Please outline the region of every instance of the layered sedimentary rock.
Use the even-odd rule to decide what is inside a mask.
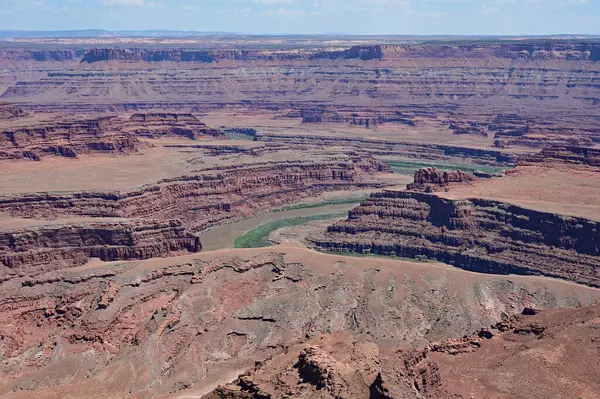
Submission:
[[[346,332],[337,332],[330,335],[319,336],[303,344],[295,345],[272,357],[258,363],[254,369],[249,370],[232,383],[226,386],[219,387],[202,399],[211,399],[294,398],[414,398],[431,397],[427,394],[443,394],[442,383],[437,364],[429,359],[427,350],[394,350],[378,347],[375,343],[358,341]]]
[[[592,146],[600,141],[600,131],[597,125],[597,106],[600,102],[600,86],[597,81],[599,45],[596,40],[576,41],[523,40],[510,42],[432,43],[413,45],[381,45],[357,46],[341,43],[339,49],[306,46],[292,49],[284,45],[267,48],[243,45],[244,39],[239,49],[223,49],[219,45],[209,49],[180,49],[169,45],[162,48],[114,48],[87,50],[83,64],[73,67],[73,62],[64,62],[65,70],[57,70],[53,63],[39,63],[27,73],[20,73],[19,61],[13,61],[8,69],[7,88],[2,97],[35,109],[77,112],[158,109],[208,112],[228,108],[250,112],[260,109],[301,118],[307,123],[341,122],[371,127],[387,123],[430,126],[480,138],[493,137],[497,148],[525,147],[540,148],[550,145]],[[111,68],[113,63],[119,63],[121,68]]]
[[[359,153],[374,155],[396,156],[410,159],[445,160],[453,158],[464,158],[475,164],[497,166],[512,166],[523,156],[521,155],[495,149],[472,148],[440,144],[428,144],[387,140],[379,140],[345,137],[282,134],[274,133],[258,133],[255,140],[267,143],[276,144],[284,144],[291,147],[298,146],[310,147],[314,146],[323,147],[330,147],[343,146],[352,148]]]
[[[134,135],[139,136],[144,136],[152,138],[175,136],[184,137],[190,139],[196,139],[207,136],[218,138],[225,138],[224,133],[215,129],[212,129],[191,114],[183,113],[135,113],[129,119],[127,125]]]
[[[363,126],[369,128],[374,128],[381,124],[390,123],[398,123],[413,127],[416,123],[415,112],[411,113],[391,110],[363,109],[357,109],[357,107],[332,106],[322,107],[302,108],[299,112],[293,111],[286,115],[288,117],[296,117],[301,116],[303,123],[347,123],[354,126]]]
[[[402,191],[385,191],[376,194],[351,211],[347,220],[330,226],[325,234],[315,235],[312,239],[316,246],[324,250],[366,253],[392,256],[435,259],[469,270],[486,273],[505,274],[541,275],[560,278],[600,288],[600,278],[597,272],[600,265],[600,223],[591,220],[535,211],[501,202],[483,199],[454,200],[441,198],[436,195]]]
[[[79,119],[63,119],[59,117],[57,121],[39,122],[0,130],[0,159],[21,158],[25,157],[37,160],[44,156],[53,155],[68,157],[76,157],[81,154],[100,153],[127,154],[149,146],[138,139],[142,137],[152,138],[171,137],[180,137],[194,140],[204,137],[222,139],[226,138],[223,132],[210,128],[190,113],[136,113],[126,119],[121,116],[107,116]]]
[[[192,227],[195,231],[203,230],[216,224],[252,215],[256,212],[270,207],[297,201],[302,198],[328,191],[373,187],[383,187],[383,183],[373,179],[373,174],[390,170],[386,165],[371,158],[345,157],[339,160],[323,161],[294,161],[268,162],[230,166],[217,166],[205,169],[197,174],[170,178],[141,188],[123,192],[92,192],[36,193],[5,196],[0,198],[0,211],[14,216],[48,218],[71,216],[180,219],[184,220],[187,227]]]
[[[527,43],[493,44],[475,43],[468,45],[442,45],[384,46],[377,45],[371,46],[354,46],[349,49],[317,51],[312,50],[300,51],[267,51],[255,49],[245,50],[210,50],[204,51],[183,49],[163,50],[139,49],[94,49],[86,52],[82,59],[83,63],[92,63],[102,61],[131,61],[212,62],[230,60],[240,60],[244,61],[257,60],[271,61],[276,60],[315,59],[339,59],[368,61],[386,59],[391,60],[401,58],[477,58],[488,57],[529,60],[549,60],[553,59],[562,60],[585,60],[596,61],[600,60],[600,44],[587,42],[567,42],[563,43],[555,42],[532,42]]]
[[[83,265],[91,258],[98,258],[105,261],[144,259],[200,251],[201,247],[199,238],[186,231],[178,220],[168,221],[134,221],[112,222],[61,225],[51,225],[19,229],[0,229],[0,274],[31,273],[38,273],[50,270]]]
[[[588,308],[551,311],[525,310],[522,315],[510,317],[493,327],[463,338],[433,343],[423,349],[393,350],[357,340],[341,332],[318,337],[267,359],[242,375],[233,383],[217,388],[203,399],[246,399],[267,397],[275,399],[291,397],[340,398],[416,398],[454,399],[478,397],[515,397],[522,396],[530,398],[560,397],[572,395],[579,397],[593,397],[600,387],[597,372],[584,369],[584,361],[593,363],[597,358],[599,334],[595,324],[600,313],[600,307],[596,305]],[[506,385],[505,376],[517,372],[520,377]],[[560,365],[553,362],[560,355]],[[558,356],[556,348],[561,348]]]
[[[539,153],[520,162],[521,164],[560,163],[571,165],[584,165],[600,167],[600,149],[590,148],[585,148],[573,146],[555,146],[551,147],[545,148]]]
[[[458,184],[471,182],[474,178],[473,176],[460,170],[456,171],[443,171],[433,167],[418,169],[414,174],[414,180],[412,184],[407,185],[407,190],[416,191],[430,192],[448,190],[450,186]]]
[[[588,305],[598,295],[597,291],[583,287],[576,290],[569,284],[531,279],[485,276],[409,263],[400,264],[321,255],[298,249],[283,254],[248,250],[212,256],[198,254],[176,259],[99,265],[0,280],[0,342],[2,349],[0,396],[12,399],[42,397],[50,399],[142,396],[157,399],[168,395],[201,397],[205,389],[227,384],[256,363],[286,351],[293,357],[296,344],[319,335],[344,330],[356,337],[356,355],[377,347],[362,342],[369,341],[382,348],[395,348],[409,344],[419,348],[449,336],[463,337],[522,311],[524,307],[547,308]],[[360,369],[363,360],[372,365],[374,360],[398,362],[399,370],[414,370],[424,359],[423,355],[407,357],[390,349],[382,349],[382,357],[375,352],[354,364]],[[364,370],[349,382],[374,381],[377,377]],[[349,344],[341,344],[339,355],[345,356]],[[119,383],[107,383],[107,375],[117,376]],[[305,363],[320,364],[314,356],[308,356]],[[422,388],[421,372],[413,374]],[[413,375],[408,373],[401,378],[411,382]],[[383,383],[392,384],[393,372]],[[405,359],[411,359],[406,367],[401,363]]]
[[[0,120],[7,120],[21,118],[26,116],[28,114],[24,110],[18,107],[8,103],[0,103]]]
[[[66,61],[72,61],[80,59],[85,54],[86,50],[84,49],[73,49],[51,50],[32,50],[18,49],[10,50],[6,49],[0,51],[0,60],[5,61],[25,61],[30,60],[42,62],[47,61],[57,61],[61,62]]]
[[[145,146],[133,136],[121,131],[118,127],[119,123],[116,117],[102,117],[93,119],[75,120],[65,120],[32,125],[23,127],[7,128],[0,131],[0,159],[16,159],[25,157],[37,160],[44,156],[53,155],[68,157],[76,157],[80,154],[99,153],[132,153]]]

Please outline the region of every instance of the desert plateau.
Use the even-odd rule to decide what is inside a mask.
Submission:
[[[282,399],[286,398],[387,399],[600,399],[600,38],[590,36],[448,37],[443,36],[163,34],[84,34],[0,36],[0,397],[10,399]]]

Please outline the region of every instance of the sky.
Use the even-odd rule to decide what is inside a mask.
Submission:
[[[343,33],[348,34],[517,35],[568,34],[600,34],[600,0],[0,0],[0,30],[68,30],[91,29],[124,30],[180,30],[232,32],[254,34],[296,33],[301,34]]]

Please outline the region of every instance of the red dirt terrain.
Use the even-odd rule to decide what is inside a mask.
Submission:
[[[373,364],[379,356],[373,349],[422,347],[448,337],[459,338],[504,321],[528,308],[584,307],[600,297],[600,291],[550,279],[514,276],[510,278],[470,273],[443,265],[378,259],[363,259],[326,255],[291,247],[278,247],[273,249],[231,250],[173,258],[121,263],[94,264],[38,274],[34,277],[23,275],[4,279],[0,284],[2,371],[0,381],[0,394],[7,398],[44,397],[48,398],[199,397],[222,384],[228,383],[257,362],[288,349],[291,359],[297,359],[301,343],[319,335],[343,330],[365,343],[353,365],[342,368],[345,376],[354,368],[358,368],[365,382],[371,383],[386,363]],[[389,351],[390,362],[398,364],[400,358]],[[415,372],[419,357],[414,364],[403,366]]]
[[[200,39],[105,38],[37,39],[0,43],[0,328],[0,397],[13,398],[215,399],[220,398],[598,398],[600,262],[599,42],[595,39],[560,40],[538,39],[448,42],[391,38],[348,38],[335,43],[326,38],[284,38],[279,44],[267,38],[208,37]],[[231,249],[240,237],[241,246],[270,246],[266,248]]]
[[[237,398],[332,398],[349,397],[372,398],[540,398],[597,398],[600,391],[600,376],[598,372],[600,306],[595,305],[587,308],[543,311],[525,310],[524,314],[505,321],[471,336],[433,343],[422,349],[394,349],[380,348],[376,344],[355,339],[347,333],[337,333],[316,337],[302,344],[286,347],[284,351],[261,362],[227,386],[220,387],[202,398],[208,399]]]

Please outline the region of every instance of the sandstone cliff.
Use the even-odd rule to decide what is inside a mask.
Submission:
[[[298,201],[302,198],[317,195],[325,191],[346,190],[370,187],[384,187],[383,183],[373,180],[373,174],[390,170],[386,165],[371,158],[350,157],[342,160],[314,161],[261,162],[231,166],[215,166],[193,175],[174,177],[133,190],[121,192],[64,192],[9,195],[0,198],[0,211],[14,216],[25,217],[54,218],[66,216],[145,218],[178,219],[184,220],[187,227],[200,231],[217,224],[242,218],[271,207]]]
[[[316,246],[324,250],[365,253],[403,257],[434,259],[465,269],[484,273],[505,274],[542,275],[559,278],[600,288],[600,279],[596,272],[600,266],[600,224],[590,220],[535,211],[496,201],[481,199],[457,200],[444,199],[435,195],[402,191],[385,191],[376,194],[351,211],[348,219],[329,227],[327,234],[315,235],[312,239]]]
[[[208,136],[221,139],[225,138],[224,133],[218,130],[210,128],[190,113],[135,113],[129,119],[128,128],[137,136],[146,136],[152,138],[175,136],[183,137],[194,140],[204,136]]]
[[[6,128],[0,132],[0,159],[27,158],[38,160],[43,156],[54,155],[69,157],[76,157],[80,154],[99,153],[132,153],[145,146],[134,137],[119,130],[117,117],[101,117],[87,120],[66,120],[33,125],[25,127]]]
[[[38,273],[51,270],[83,265],[91,258],[98,258],[105,261],[143,259],[201,251],[200,239],[186,231],[180,221],[148,221],[99,222],[83,224],[53,225],[20,229],[0,229],[0,275],[20,273]]]
[[[384,59],[389,60],[401,58],[481,58],[488,57],[531,60],[544,60],[555,59],[600,61],[600,45],[594,42],[558,41],[531,41],[523,43],[484,43],[458,44],[450,43],[446,44],[396,45],[377,45],[355,46],[345,49],[325,50],[311,49],[304,51],[268,50],[262,49],[236,50],[148,49],[126,49],[100,48],[87,51],[80,62],[89,63],[104,61],[137,61],[156,62],[160,61],[181,62],[215,62],[227,60],[241,61],[258,60],[269,61],[276,60],[327,59],[332,60],[341,59],[367,61]],[[63,54],[45,53],[36,57],[32,54],[31,58],[40,60],[59,58],[73,53],[68,51]],[[24,52],[15,57],[22,58],[26,56]],[[11,57],[8,52],[4,57]]]
[[[600,167],[600,149],[571,146],[554,146],[552,147],[544,148],[541,152],[520,162],[521,164],[560,163],[574,165],[585,165],[597,167]]]
[[[30,158],[38,161],[43,156],[54,155],[66,157],[76,157],[83,154],[98,153],[126,154],[136,152],[150,144],[140,141],[139,137],[159,138],[164,137],[180,137],[194,140],[203,137],[210,137],[220,139],[226,138],[223,132],[209,127],[190,113],[136,113],[126,120],[121,117],[115,116],[79,119],[60,119],[42,123],[34,122],[30,125],[24,127],[6,128],[0,131],[0,159],[7,159]]]
[[[473,176],[462,171],[442,171],[433,167],[418,169],[414,174],[414,182],[408,185],[407,186],[407,190],[416,191],[430,192],[448,190],[450,186],[463,183],[468,183],[474,180]]]

